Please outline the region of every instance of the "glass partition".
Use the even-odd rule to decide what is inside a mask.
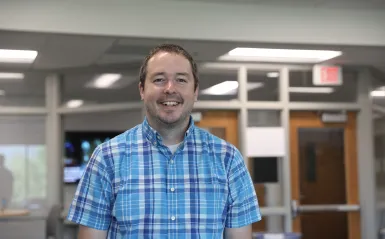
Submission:
[[[343,71],[343,81],[341,85],[327,85],[323,86],[315,85],[313,81],[313,72],[310,70],[290,70],[289,73],[289,100],[292,102],[322,102],[347,103],[356,102],[358,93],[357,90],[358,85],[357,82],[357,73],[353,71],[349,71],[347,70]]]
[[[36,209],[44,207],[47,194],[47,168],[45,138],[45,121],[43,116],[0,116],[0,153],[4,165],[0,165],[1,175],[0,186],[5,190],[0,190],[3,199],[7,200],[7,207],[12,208],[31,208]]]
[[[128,72],[84,73],[72,73],[66,74],[63,81],[62,96],[62,105],[70,108],[74,108],[91,105],[99,105],[107,103],[115,103],[136,102],[140,101],[140,97],[138,85],[138,71],[133,72]]]
[[[248,92],[248,101],[279,101],[279,89],[278,85],[279,79],[279,70],[273,70],[269,71],[248,69],[247,72],[247,78],[248,82],[247,86]]]
[[[224,69],[226,70],[221,69],[216,71],[212,70],[213,71],[205,71],[200,73],[200,77],[199,88],[200,90],[198,98],[199,101],[203,101],[207,100],[214,101],[219,101],[238,100],[238,71],[233,69]]]

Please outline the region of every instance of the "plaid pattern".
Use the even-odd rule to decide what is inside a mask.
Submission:
[[[217,239],[222,238],[224,227],[233,228],[245,226],[254,222],[261,220],[257,198],[250,176],[239,151],[232,145],[195,126],[192,119],[184,139],[173,156],[169,149],[163,145],[159,134],[151,128],[145,118],[143,123],[101,145],[94,151],[87,168],[79,184],[67,218],[76,223],[100,230],[108,230],[108,238],[124,238],[191,239],[195,238],[204,239]]]

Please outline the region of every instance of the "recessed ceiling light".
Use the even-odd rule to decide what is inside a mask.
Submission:
[[[84,101],[79,99],[72,99],[74,100],[69,100],[66,104],[68,108],[77,108],[81,106],[82,104],[83,106]]]
[[[270,78],[278,78],[279,77],[279,73],[277,72],[269,72],[268,74],[267,72],[267,77]]]
[[[316,63],[328,60],[336,57],[342,55],[342,51],[318,50],[313,50],[291,49],[279,49],[257,48],[235,48],[224,55],[219,57],[219,60],[242,61],[248,61],[271,62],[310,63]]]
[[[374,90],[376,91],[372,91],[371,94],[372,97],[385,97],[385,90]]]
[[[27,50],[14,50],[4,49],[0,49],[0,62],[9,63],[32,63],[36,58],[38,54],[38,52],[37,51]]]
[[[0,79],[22,79],[24,78],[24,74],[22,73],[18,73],[4,72],[0,72]]]
[[[202,94],[211,95],[233,95],[237,94],[237,90],[239,85],[237,81],[225,81],[220,83],[201,91]],[[247,89],[248,91],[259,88],[263,86],[263,83],[257,82],[248,82],[247,85]]]
[[[289,92],[292,93],[320,93],[329,94],[334,92],[334,88],[330,87],[289,87]]]
[[[88,87],[101,88],[109,88],[116,82],[121,79],[122,75],[120,74],[106,73],[108,74],[103,74],[98,76],[98,77],[88,84],[87,85]]]

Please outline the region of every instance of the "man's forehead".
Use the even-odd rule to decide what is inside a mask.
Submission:
[[[173,66],[181,66],[186,67],[190,66],[190,63],[187,58],[180,54],[175,53],[163,52],[159,52],[150,58],[148,62],[148,66],[154,67],[159,66],[167,66],[171,64]]]

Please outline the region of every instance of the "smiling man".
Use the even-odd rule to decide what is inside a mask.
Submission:
[[[143,123],[98,146],[89,161],[86,171],[79,184],[68,215],[68,220],[80,224],[79,239],[122,238],[221,239],[225,233],[225,239],[252,239],[251,224],[261,220],[258,203],[252,181],[240,152],[231,144],[195,126],[190,114],[198,95],[199,85],[197,66],[190,54],[178,45],[166,44],[153,49],[145,60],[140,71],[139,91],[146,110],[146,116]]]

